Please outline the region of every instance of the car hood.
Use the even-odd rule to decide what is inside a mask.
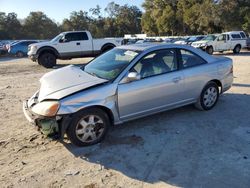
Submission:
[[[28,46],[34,46],[41,47],[49,45],[54,45],[54,43],[50,41],[43,41],[45,42],[40,42],[31,44]]]
[[[201,40],[199,41],[193,42],[193,44],[201,44],[208,43],[210,41],[208,40]]]
[[[38,101],[40,102],[46,99],[54,99],[58,100],[64,97],[81,90],[103,83],[108,82],[108,80],[102,79],[91,75],[83,71],[80,67],[71,65],[70,65],[63,68],[47,73],[40,79],[41,85],[40,91],[39,92]]]

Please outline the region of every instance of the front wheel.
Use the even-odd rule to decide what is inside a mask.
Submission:
[[[44,66],[46,68],[51,68],[56,65],[56,56],[54,54],[50,53],[46,53],[48,52],[41,54],[38,58],[38,64]]]
[[[79,112],[73,115],[73,119],[69,127],[66,132],[67,136],[71,142],[75,145],[80,146],[87,146],[95,144],[101,142],[104,138],[107,133],[110,123],[108,116],[105,112],[97,108],[93,108],[91,109],[87,109]]]
[[[202,91],[199,99],[195,105],[199,110],[209,110],[213,108],[216,104],[218,100],[219,96],[219,89],[216,83],[213,82],[209,82],[203,89]]]
[[[211,55],[213,54],[213,48],[214,47],[210,46],[206,48],[206,52]]]

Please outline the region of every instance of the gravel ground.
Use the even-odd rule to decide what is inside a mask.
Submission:
[[[233,187],[250,187],[250,52],[244,52],[238,55],[222,54],[234,59],[234,73],[235,77],[233,87],[221,97],[217,105],[213,110],[206,112],[198,111],[191,106],[183,107],[113,127],[104,142],[94,146],[82,148],[78,148],[70,144],[67,140],[63,143],[45,138],[33,127],[29,125],[22,112],[22,101],[30,97],[39,87],[39,79],[43,74],[52,70],[41,67],[27,59],[0,58],[0,170],[0,187],[83,187],[87,188],[106,187],[216,187],[224,188]],[[91,59],[75,59],[70,61],[60,61],[58,68],[67,64],[78,64],[86,62]]]

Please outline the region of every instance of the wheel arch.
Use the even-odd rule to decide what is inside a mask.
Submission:
[[[74,113],[74,114],[84,110],[96,108],[100,109],[106,114],[107,114],[109,121],[110,119],[110,124],[113,125],[114,125],[114,116],[112,112],[112,110],[107,107],[100,105],[92,105],[94,106],[89,106],[85,108],[82,108],[75,112]],[[60,136],[62,139],[64,135],[70,126],[70,125],[72,121],[72,116],[73,114],[69,114],[71,115],[66,115],[63,117],[61,122],[60,123],[61,125],[59,129],[60,129]]]
[[[105,43],[101,48],[101,52],[105,52],[105,49],[111,49],[115,47],[116,47],[116,45],[112,43]]]
[[[242,46],[242,45],[238,43],[234,46],[233,50],[235,50],[236,47],[239,46],[241,50]]]
[[[208,81],[204,87],[209,83],[214,82],[219,88],[219,91],[221,94],[222,90],[222,85],[221,81],[217,79],[212,79],[214,80],[210,80],[209,82]]]
[[[39,56],[44,53],[46,52],[53,53],[56,57],[57,59],[59,56],[59,54],[57,50],[53,47],[47,46],[45,46],[41,48],[37,51],[38,56]]]

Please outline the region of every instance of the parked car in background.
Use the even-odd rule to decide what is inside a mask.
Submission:
[[[2,55],[6,54],[7,51],[4,49],[4,44],[0,43],[0,55]]]
[[[191,37],[182,37],[184,38],[179,38],[179,40],[175,41],[174,44],[180,44],[184,45],[187,44],[187,40]]]
[[[149,43],[150,43],[161,42],[155,39],[147,38],[148,39],[137,40],[135,44]]]
[[[5,44],[4,48],[8,51],[11,45],[14,45],[15,43],[19,42],[19,40],[11,40],[11,41],[9,41],[7,44]],[[21,41],[21,40],[20,41]]]
[[[4,40],[0,41],[0,55],[5,55],[8,51],[6,47],[11,41],[7,40]]]
[[[193,37],[189,37],[186,41],[187,46],[188,45],[192,45],[193,42],[199,41],[203,39],[205,37],[203,36],[191,36]]]
[[[210,42],[215,40],[216,39],[216,35],[209,35],[205,36],[202,40],[198,41],[192,43],[191,46],[193,46],[193,47],[201,49],[205,51],[206,50],[209,43]]]
[[[8,51],[9,54],[11,55],[15,55],[17,57],[22,57],[27,56],[28,48],[29,45],[32,44],[39,42],[36,40],[23,40],[21,41],[12,43],[9,48]]]
[[[113,124],[118,124],[152,114],[186,105],[193,104],[200,110],[211,110],[216,104],[220,95],[231,87],[233,80],[233,65],[231,59],[224,57],[216,58],[202,51],[186,45],[160,44],[147,43],[145,44],[137,44],[117,47],[91,61],[89,64],[81,67],[72,65],[46,73],[41,79],[41,88],[27,101],[23,102],[23,110],[26,117],[29,121],[39,127],[42,132],[47,135],[51,135],[56,134],[63,139],[65,132],[73,144],[80,146],[85,146],[95,144],[103,140],[108,131],[109,126]]]
[[[175,43],[175,42],[183,40],[183,38],[176,37],[174,38],[175,37],[171,37],[169,38],[165,38],[162,42],[162,43],[169,44]]]
[[[80,57],[86,57],[95,56],[99,54],[103,53],[117,46],[121,45],[122,39],[111,38],[99,39],[93,39],[91,33],[88,31],[67,31],[69,32],[64,32],[60,34],[50,41],[46,42],[43,42],[31,45],[29,47],[28,55],[32,61],[38,61],[38,64],[42,65],[47,68],[50,68],[56,65],[56,59],[68,59]]]
[[[235,54],[239,53],[241,49],[246,47],[246,40],[247,38],[244,32],[242,31],[232,31],[230,32],[226,32],[218,35],[215,40],[207,42],[205,47],[204,47],[207,53],[212,54],[214,53],[212,52],[220,52],[232,50]]]

